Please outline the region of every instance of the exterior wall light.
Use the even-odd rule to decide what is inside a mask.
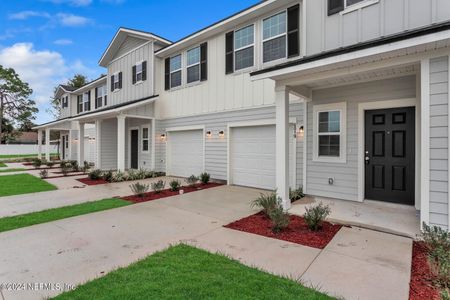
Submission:
[[[206,133],[206,137],[210,138],[212,135],[211,131],[207,131]]]
[[[165,135],[164,133],[160,135],[160,139],[163,141],[167,140],[166,139],[166,133]]]
[[[298,135],[301,137],[305,136],[304,135],[304,126],[303,125],[299,127],[298,130]]]
[[[224,137],[224,131],[222,130],[223,131],[219,131],[218,136],[222,138]]]

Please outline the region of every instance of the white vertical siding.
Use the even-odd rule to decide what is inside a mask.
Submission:
[[[115,59],[119,58],[125,54],[126,54],[132,50],[146,43],[147,41],[148,40],[141,39],[136,37],[128,36],[121,45],[118,50],[113,59]]]
[[[448,229],[448,211],[449,199],[448,182],[449,178],[448,161],[448,139],[449,115],[448,117],[449,94],[448,88],[449,84],[449,68],[448,56],[436,58],[430,60],[430,138],[429,142],[430,152],[430,197],[429,199],[430,223]]]

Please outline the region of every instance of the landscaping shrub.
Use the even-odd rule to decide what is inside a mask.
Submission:
[[[108,182],[112,182],[113,178],[113,172],[110,170],[103,172],[102,175],[102,179],[103,179]]]
[[[269,216],[272,222],[272,230],[275,234],[280,232],[289,226],[290,221],[290,217],[288,213],[284,211],[283,207],[279,202],[275,207],[270,210]]]
[[[133,180],[137,180],[138,178],[137,171],[133,169],[129,169],[128,172],[128,180],[133,181]]]
[[[197,176],[193,175],[191,175],[191,176],[186,179],[185,178],[186,183],[190,186],[193,186],[198,182],[199,178]]]
[[[170,188],[170,190],[173,191],[177,191],[179,190],[181,186],[181,182],[178,180],[172,180],[169,182]]]
[[[130,187],[134,195],[141,197],[149,190],[149,185],[147,184],[142,184],[138,182],[134,183],[135,184],[130,185]]]
[[[63,176],[67,176],[69,173],[71,169],[71,167],[67,165],[65,165],[65,166],[61,168],[61,173],[62,171]]]
[[[120,171],[119,171],[115,173],[114,174],[112,180],[114,182],[122,182],[127,180],[127,176],[124,172]]]
[[[88,177],[92,180],[97,180],[101,179],[102,173],[103,172],[99,169],[95,169],[91,171],[90,171],[88,175]]]
[[[32,165],[36,168],[40,168],[42,164],[42,160],[38,158],[34,159],[33,158]]]
[[[79,171],[79,167],[78,162],[79,161],[73,160],[69,162],[71,163],[70,164],[72,171],[76,172]]]
[[[62,160],[60,163],[60,167],[63,168],[63,167],[68,165],[69,163],[66,161]]]
[[[84,161],[83,166],[82,168],[81,166],[81,170],[85,175],[88,172],[91,167],[89,163],[90,162]]]
[[[166,176],[166,173],[164,172],[154,172],[154,176],[152,177],[161,177]]]
[[[331,212],[330,206],[326,205],[324,205],[321,201],[318,205],[304,208],[306,211],[303,217],[310,230],[315,231],[316,231],[322,228],[322,224],[324,220],[328,217]]]
[[[210,174],[209,174],[205,172],[204,172],[200,174],[200,180],[202,183],[203,184],[208,184],[210,180]]]
[[[277,194],[274,192],[270,194],[263,194],[261,193],[259,197],[251,202],[251,207],[254,208],[259,208],[268,216],[269,216],[271,211],[277,207],[278,203]]]
[[[47,167],[52,168],[53,167],[55,163],[53,161],[49,161],[45,163],[47,166]]]
[[[450,285],[450,233],[437,226],[429,226],[424,223],[423,226],[422,236],[425,243],[429,251],[431,269],[436,278],[435,283],[440,289],[443,289],[442,295],[445,300],[445,294],[449,295]]]
[[[155,172],[154,171],[150,171],[146,170],[145,173],[144,178],[152,178],[156,177],[155,174]]]
[[[136,173],[136,179],[141,180],[146,178],[147,172],[145,169],[141,168],[139,168]]]
[[[297,188],[299,189],[293,189],[295,190],[289,189],[289,197],[292,202],[302,199],[305,196],[303,192],[303,188],[301,187]]]
[[[158,181],[151,183],[151,187],[153,191],[154,190],[155,193],[159,193],[163,190],[165,186],[165,182],[162,180],[158,180]]]
[[[39,173],[41,179],[44,179],[48,177],[48,171],[44,169],[45,170],[41,170]]]

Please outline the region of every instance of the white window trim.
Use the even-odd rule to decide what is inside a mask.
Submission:
[[[143,83],[142,76],[142,75],[141,76],[141,80],[139,80],[138,82],[137,77],[138,74],[143,74],[143,68],[142,66],[144,61],[142,60],[137,62],[136,62],[134,66],[136,67],[136,69],[135,80],[136,80],[134,84],[135,85],[142,83]],[[137,68],[138,65],[141,65],[141,72],[138,73]]]
[[[346,158],[347,154],[346,147],[346,134],[347,124],[346,120],[347,106],[347,102],[341,102],[337,103],[334,103],[318,105],[313,105],[313,161],[316,162],[341,163],[346,163]],[[318,116],[320,112],[326,112],[329,111],[340,111],[340,153],[339,157],[328,157],[318,155],[318,139],[319,135],[318,130],[318,124],[319,120]]]
[[[344,0],[344,5],[345,9],[339,13],[342,15],[358,10],[374,4],[379,3],[379,0],[365,0],[355,4],[351,5],[347,5],[347,0]]]
[[[196,46],[191,48],[187,50],[185,54],[186,58],[186,84],[189,85],[197,83],[201,80],[201,66],[200,68],[201,60],[201,46],[199,45]],[[188,68],[193,67],[198,65],[199,67],[199,75],[197,80],[190,82],[188,82],[188,78],[187,74]],[[188,62],[188,52],[195,49],[198,48],[199,50],[199,59],[198,63],[196,63],[189,65]]]
[[[106,86],[98,86],[100,87],[96,87],[97,91],[97,95],[98,95],[98,91],[102,90],[102,95],[101,97],[97,96],[95,99],[95,103],[97,108],[98,109],[102,107],[104,107],[104,98],[105,94],[104,94],[105,92],[104,87]],[[102,104],[99,107],[98,103],[99,105],[98,100],[101,99],[100,103]]]
[[[116,72],[112,74],[113,78],[113,85],[114,87],[113,92],[115,92],[121,90],[121,88],[117,87],[116,89],[116,83],[119,83],[119,73],[121,72]],[[117,77],[117,82],[116,80]]]
[[[241,27],[233,32],[233,68],[234,72],[244,72],[247,70],[253,69],[255,66],[255,61],[256,57],[255,52],[256,29],[256,27],[254,23]],[[252,66],[240,69],[236,69],[235,62],[236,64],[236,52],[249,48],[253,46],[253,62]],[[237,31],[239,31],[246,28],[252,26],[253,26],[253,43],[239,48],[235,48],[235,43],[234,39]]]
[[[171,67],[171,63],[172,59],[178,56],[180,56],[181,64],[180,63],[180,68],[175,70],[174,71],[170,70],[170,79],[169,77],[170,86],[170,90],[178,89],[179,88],[183,87],[183,53],[179,53],[170,57],[169,63],[169,67]],[[173,87],[172,86],[172,77],[171,75],[174,73],[181,71],[181,81],[180,85]]]
[[[150,128],[150,124],[146,124],[141,126],[141,148],[140,146],[141,153],[149,153],[150,151],[150,139],[151,133]],[[147,150],[143,150],[144,140],[147,140],[148,142],[148,148]],[[147,138],[144,138],[144,129],[147,129],[147,134],[148,134]]]
[[[288,27],[287,29],[288,23],[288,8],[286,8],[282,10],[269,16],[262,19],[261,22],[261,61],[264,67],[269,66],[267,65],[275,64],[281,61],[288,59]],[[264,47],[263,47],[265,42],[278,38],[284,36],[286,36],[286,47],[285,56],[281,58],[274,60],[264,62]],[[286,19],[285,32],[282,34],[277,35],[266,39],[264,39],[264,21],[273,17],[280,14],[285,12],[286,16]]]
[[[90,102],[89,95],[89,91],[85,92],[84,92],[82,96],[83,107],[83,111],[91,111],[87,109],[86,108],[86,104]]]

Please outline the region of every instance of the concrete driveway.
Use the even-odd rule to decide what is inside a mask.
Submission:
[[[411,256],[411,239],[355,228],[346,228],[340,231],[329,245],[323,250],[223,228],[225,224],[253,213],[249,206],[250,201],[259,195],[260,190],[229,186],[220,187],[154,201],[62,220],[7,232],[0,233],[0,283],[28,283],[77,285],[105,274],[118,267],[127,265],[156,251],[161,250],[172,244],[183,242],[214,252],[224,253],[248,265],[257,267],[272,273],[292,278],[331,294],[349,299],[408,299]],[[12,291],[3,289],[4,299],[40,299],[58,294],[58,290]]]

